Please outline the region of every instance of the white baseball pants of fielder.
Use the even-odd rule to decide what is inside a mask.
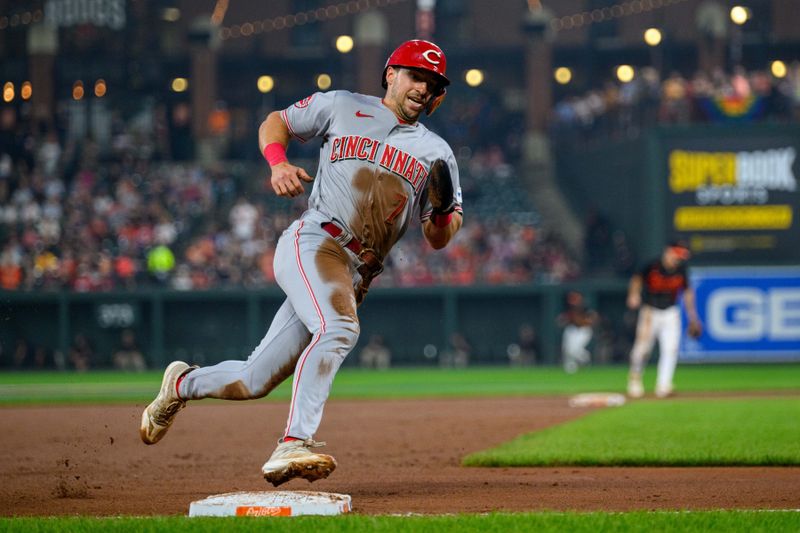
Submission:
[[[319,212],[309,211],[285,231],[278,242],[274,261],[276,280],[287,296],[264,338],[245,361],[231,360],[190,372],[181,383],[179,393],[186,400],[209,398],[243,400],[263,397],[289,376],[294,374],[291,401],[285,435],[303,439],[312,438],[320,423],[324,406],[337,371],[344,359],[356,344],[360,332],[353,285],[361,280],[356,270],[355,256],[338,245],[320,226],[324,218]]]
[[[672,390],[673,377],[677,363],[680,334],[680,309],[676,304],[666,309],[659,309],[651,306],[643,305],[640,310],[638,318],[635,341],[631,353],[631,371],[636,374],[642,375],[647,361],[651,354],[656,337],[658,340],[660,353],[657,372],[656,390],[668,391]]]
[[[565,327],[562,338],[562,363],[565,371],[569,373],[573,373],[577,371],[580,366],[588,364],[591,358],[591,355],[587,348],[593,336],[593,328],[590,326],[578,326],[570,324]]]

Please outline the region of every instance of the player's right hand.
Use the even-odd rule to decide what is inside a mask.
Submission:
[[[635,310],[639,308],[641,304],[641,296],[638,294],[629,294],[627,298],[627,307],[630,309]]]
[[[313,177],[309,176],[305,170],[299,167],[292,165],[288,162],[283,162],[271,167],[272,175],[270,179],[270,183],[273,189],[278,196],[294,197],[305,192],[301,181],[309,182],[313,181]]]

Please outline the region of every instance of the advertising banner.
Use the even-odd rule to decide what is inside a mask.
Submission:
[[[697,310],[704,327],[703,335],[698,339],[691,339],[686,334],[682,336],[679,360],[689,362],[732,362],[800,361],[800,268],[749,268],[736,268],[695,268],[690,271],[690,282],[696,293]],[[682,328],[686,332],[687,320],[684,310]]]
[[[787,135],[764,136],[746,135],[738,137],[671,138],[665,141],[666,181],[665,209],[667,234],[687,238],[698,264],[766,264],[775,260],[785,263],[800,260],[800,189],[798,185],[800,140]]]

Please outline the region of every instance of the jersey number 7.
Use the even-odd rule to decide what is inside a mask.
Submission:
[[[385,223],[390,226],[403,210],[408,200],[408,196],[404,194],[400,193],[395,193],[395,197],[397,201],[395,209],[393,210],[385,220]]]

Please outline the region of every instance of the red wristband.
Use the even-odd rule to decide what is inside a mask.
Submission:
[[[283,162],[288,161],[284,146],[278,142],[274,142],[266,145],[263,151],[263,157],[266,159],[270,166],[274,166]]]
[[[450,213],[445,215],[443,214],[432,214],[430,219],[435,226],[441,228],[448,226],[450,223],[453,215]]]

